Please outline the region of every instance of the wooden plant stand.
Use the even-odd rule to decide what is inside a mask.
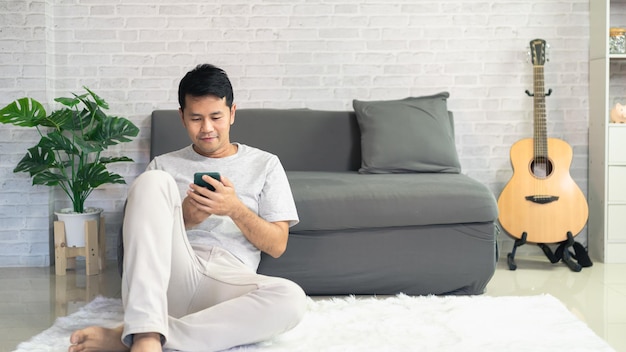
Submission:
[[[104,217],[101,217],[99,229],[96,220],[85,221],[85,247],[67,247],[65,225],[63,221],[54,221],[55,267],[56,275],[62,276],[66,274],[66,269],[76,269],[76,256],[84,256],[86,264],[86,275],[98,275],[105,267],[105,240]]]

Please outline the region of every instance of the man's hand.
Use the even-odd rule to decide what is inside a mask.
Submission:
[[[237,197],[234,186],[230,180],[222,175],[221,182],[207,176],[203,176],[203,180],[212,185],[216,191],[212,191],[192,183],[182,204],[185,227],[191,229],[205,220],[212,214],[230,217],[239,228],[247,239],[256,247],[262,251],[274,257],[282,255],[286,248],[289,230],[288,222],[284,221],[271,223],[261,218],[253,212]]]
[[[208,218],[211,214],[230,216],[231,212],[244,205],[240,201],[236,195],[232,182],[225,177],[221,175],[221,182],[214,179],[208,176],[203,176],[203,180],[215,187],[215,192],[195,184],[190,184],[190,188],[187,193],[187,197],[183,201],[182,205],[185,224],[186,229],[193,228]]]
[[[246,208],[244,204],[238,198],[235,191],[234,186],[230,180],[224,176],[221,176],[221,182],[216,180],[211,177],[205,175],[202,179],[214,187],[216,191],[210,191],[209,189],[193,184],[190,185],[190,189],[186,195],[195,210],[206,215],[199,217],[202,221],[212,214],[233,217],[239,212]]]

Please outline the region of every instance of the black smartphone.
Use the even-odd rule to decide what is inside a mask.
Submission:
[[[203,180],[202,178],[205,174],[216,180],[221,182],[221,177],[219,172],[199,172],[194,174],[194,184],[207,188],[212,191],[215,191],[215,188],[211,185]]]

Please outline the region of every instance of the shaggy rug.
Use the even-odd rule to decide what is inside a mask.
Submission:
[[[455,351],[531,351],[535,352],[576,351],[615,351],[585,324],[574,316],[560,301],[549,295],[522,297],[456,296],[430,296],[414,297],[399,295],[386,298],[370,298],[348,297],[323,300],[308,299],[308,311],[300,325],[288,332],[263,343],[235,348],[231,351],[404,351]],[[114,326],[120,323],[122,315],[121,300],[98,297],[69,317],[58,318],[52,327],[18,346],[17,351],[67,351],[69,335],[75,330],[91,325]]]

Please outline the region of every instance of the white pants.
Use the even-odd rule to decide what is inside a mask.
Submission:
[[[124,304],[124,331],[121,340],[129,347],[134,333],[156,332],[162,335],[164,347],[184,351],[217,351],[240,345],[263,341],[292,328],[299,323],[306,309],[306,296],[300,287],[291,281],[257,274],[228,252],[220,248],[197,248],[195,252],[188,240],[184,226],[179,192],[174,179],[164,171],[148,171],[139,176],[130,188],[123,227],[125,252],[122,285],[122,296]]]

